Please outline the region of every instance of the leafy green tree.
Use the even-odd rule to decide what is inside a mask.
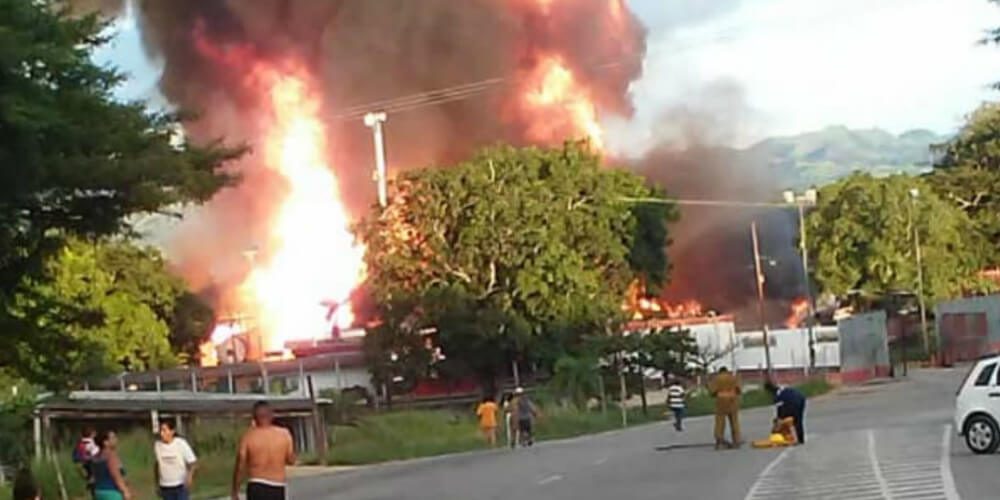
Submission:
[[[198,354],[200,345],[211,331],[215,322],[215,312],[207,302],[196,294],[182,288],[176,298],[173,310],[169,312],[168,322],[170,343],[180,362],[190,364]]]
[[[35,405],[37,393],[35,388],[7,370],[0,369],[0,427],[0,463],[8,467],[27,463],[31,453],[32,442],[31,416]]]
[[[406,172],[397,180],[391,206],[363,220],[355,230],[365,244],[368,279],[377,303],[411,302],[425,322],[440,327],[442,342],[450,359],[467,360],[482,378],[507,366],[512,357],[519,358],[568,324],[576,331],[604,331],[621,314],[620,307],[627,285],[638,275],[646,275],[655,282],[664,280],[666,222],[673,212],[671,207],[640,211],[620,199],[654,195],[641,178],[622,170],[602,168],[601,158],[582,143],[569,143],[555,149],[496,147],[483,150],[472,159],[451,168],[435,168]],[[548,349],[555,357],[542,361],[550,367],[560,353]]]
[[[979,285],[976,274],[983,262],[984,247],[974,225],[962,211],[938,197],[924,180],[900,175],[877,179],[867,174],[855,174],[819,190],[819,204],[806,221],[810,237],[808,243],[816,282],[825,291],[842,297],[857,293],[877,298],[894,291],[917,291],[918,279],[913,228],[918,232],[922,254],[925,298],[934,301],[954,296]]]
[[[585,410],[590,399],[600,395],[600,370],[597,358],[592,356],[578,356],[564,355],[555,362],[552,378],[549,382],[549,386],[555,394],[569,401],[579,410]]]
[[[117,102],[111,94],[124,77],[115,70],[93,64],[91,56],[95,48],[106,41],[101,34],[106,26],[93,17],[72,18],[56,0],[0,0],[0,323],[6,342],[23,348],[40,340],[35,334],[38,323],[24,323],[23,311],[39,307],[30,301],[58,298],[41,292],[43,273],[63,280],[62,284],[49,283],[50,287],[70,286],[69,277],[59,275],[46,263],[53,254],[66,266],[88,270],[87,258],[78,261],[76,252],[59,253],[69,236],[98,237],[129,232],[128,217],[133,214],[160,211],[177,203],[206,200],[222,187],[236,180],[220,168],[243,151],[210,144],[202,148],[184,142],[176,115],[148,112],[141,104]],[[49,329],[44,337],[50,352],[55,345],[65,352],[78,347],[79,337]],[[13,368],[35,374],[44,365],[55,370],[51,375],[66,373],[63,366],[18,355],[15,360],[29,364]],[[118,316],[136,315],[131,321],[152,321],[148,310],[127,311],[127,303],[118,303]],[[42,296],[14,298],[14,290],[30,279]],[[88,352],[78,352],[71,370],[83,368]],[[158,351],[143,355],[150,359],[163,359],[165,354]],[[12,354],[0,355],[0,366],[11,362]],[[11,309],[20,309],[22,314],[10,315]]]
[[[399,376],[408,385],[428,375],[431,358],[420,332],[422,328],[414,308],[414,302],[400,299],[394,302],[381,305],[379,317],[382,322],[374,328],[369,329],[363,340],[363,347],[366,363],[372,376],[372,382],[378,388],[384,387],[389,388],[394,386],[394,380]]]
[[[8,336],[10,348],[0,354],[4,364],[15,367],[24,378],[56,388],[68,380],[117,371],[167,367],[176,364],[177,359],[171,345],[169,321],[174,315],[177,298],[185,294],[183,284],[168,273],[158,252],[136,247],[125,241],[90,242],[74,239],[56,255],[48,259],[41,274],[24,278],[8,311],[18,320],[24,334]]]
[[[1000,266],[1000,103],[986,103],[970,115],[967,122],[951,141],[936,148],[940,158],[932,175],[928,176],[928,182],[943,198],[963,210],[975,223],[978,229],[991,244],[987,264]]]

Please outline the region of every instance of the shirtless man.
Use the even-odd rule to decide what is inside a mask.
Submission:
[[[253,425],[241,438],[234,471],[231,494],[233,500],[239,500],[239,488],[244,476],[248,478],[246,493],[246,500],[286,500],[286,465],[293,465],[296,461],[291,435],[287,429],[273,425],[273,411],[266,402],[260,401],[253,406]]]

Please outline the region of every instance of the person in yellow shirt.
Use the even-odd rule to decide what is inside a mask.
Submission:
[[[715,422],[714,435],[717,449],[738,447],[742,446],[739,417],[741,389],[738,379],[724,367],[721,367],[711,382],[709,389],[711,394],[715,399]],[[725,427],[728,419],[732,437],[732,442],[725,441]]]
[[[496,446],[497,417],[498,407],[491,397],[487,397],[477,406],[476,413],[479,423],[480,429],[488,445],[492,448]]]

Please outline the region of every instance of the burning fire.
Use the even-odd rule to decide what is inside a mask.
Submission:
[[[584,137],[590,140],[591,145],[598,150],[603,149],[603,131],[597,119],[596,108],[586,88],[579,85],[576,79],[561,57],[557,55],[549,55],[541,58],[527,78],[527,83],[524,93],[524,106],[531,116],[539,117],[528,124],[526,132],[530,139],[541,142],[557,142],[568,139]]]
[[[701,303],[693,299],[673,304],[659,298],[646,295],[645,288],[638,280],[630,285],[625,301],[622,306],[623,311],[629,313],[632,320],[655,319],[678,319],[697,318],[705,316],[708,312]]]
[[[798,328],[809,315],[809,303],[807,299],[800,297],[792,302],[789,315],[786,319],[784,323],[787,328]]]
[[[349,229],[350,220],[341,201],[338,180],[328,161],[327,129],[321,118],[322,99],[308,71],[295,61],[270,62],[258,59],[248,47],[217,47],[205,38],[200,26],[195,31],[197,46],[206,57],[245,70],[244,86],[259,96],[260,133],[257,148],[263,152],[263,162],[285,181],[285,191],[269,224],[268,236],[251,260],[251,270],[239,287],[238,307],[253,317],[265,352],[283,351],[286,342],[330,336],[334,326],[347,329],[354,321],[349,296],[363,277],[363,248],[356,243]],[[211,341],[216,344],[238,333],[222,326],[212,333]]]
[[[348,302],[351,293],[361,278],[363,250],[356,244],[349,230],[349,219],[341,202],[337,179],[326,160],[326,129],[319,117],[320,97],[312,88],[309,76],[301,72],[267,72],[263,80],[269,99],[272,118],[268,133],[263,139],[267,164],[278,171],[288,184],[288,191],[272,226],[268,260],[255,267],[243,285],[255,304],[267,350],[281,350],[287,341],[316,338],[331,332],[325,311],[336,304],[336,312],[330,320],[343,329],[349,327],[353,321],[353,313]]]

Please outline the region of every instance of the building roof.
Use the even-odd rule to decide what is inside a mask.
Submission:
[[[47,413],[92,414],[115,413],[147,413],[153,410],[170,413],[248,413],[257,401],[266,401],[280,414],[311,413],[315,402],[301,396],[283,396],[252,394],[225,394],[183,391],[164,391],[160,392],[142,391],[73,391],[67,396],[46,398],[35,407],[38,411]],[[329,400],[319,399],[315,404],[328,404]]]
[[[721,315],[717,316],[711,316],[680,318],[656,318],[630,321],[626,323],[625,329],[629,331],[648,329],[657,329],[698,325],[716,324],[723,323],[733,323],[733,316],[727,315]]]
[[[158,377],[161,384],[180,383],[189,385],[192,375],[200,380],[209,379],[223,379],[231,375],[235,378],[256,377],[266,372],[269,376],[277,376],[295,374],[301,371],[307,373],[326,370],[332,370],[338,365],[343,368],[364,366],[364,356],[360,349],[345,350],[339,352],[329,352],[292,359],[284,360],[227,364],[211,367],[193,367],[134,373],[125,373],[116,377],[111,377],[91,385],[95,388],[116,389],[123,385],[128,386],[133,384],[143,386],[156,385]]]

